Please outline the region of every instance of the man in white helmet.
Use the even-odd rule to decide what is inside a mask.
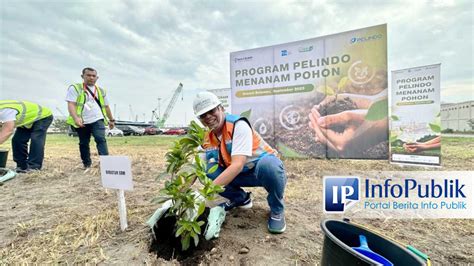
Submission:
[[[287,178],[282,161],[276,156],[277,152],[265,142],[257,132],[253,130],[247,119],[236,115],[226,114],[217,96],[209,92],[199,92],[194,100],[193,105],[194,112],[201,122],[210,129],[205,135],[203,147],[208,165],[208,169],[218,163],[218,169],[213,173],[208,175],[216,184],[224,186],[225,190],[221,195],[229,200],[221,205],[227,212],[235,207],[244,208],[252,208],[252,201],[249,192],[245,192],[241,187],[264,187],[268,193],[267,200],[271,211],[268,221],[268,230],[272,233],[283,233],[286,228],[283,197]]]

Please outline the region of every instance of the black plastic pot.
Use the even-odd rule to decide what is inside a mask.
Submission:
[[[4,149],[0,149],[0,168],[5,168],[6,166],[6,164],[8,156],[8,150]]]
[[[359,235],[364,235],[367,239],[371,250],[386,258],[395,265],[408,265],[412,266],[421,265],[425,265],[425,261],[420,258],[406,248],[382,236],[346,221],[330,220],[325,220],[321,222],[321,227],[324,234],[324,238],[321,262],[321,265],[377,265],[377,263],[353,250],[352,247],[358,247],[360,244],[359,239]]]

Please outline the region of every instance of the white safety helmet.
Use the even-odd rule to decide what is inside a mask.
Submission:
[[[203,92],[199,92],[196,96],[193,102],[193,106],[194,114],[198,117],[203,114],[213,109],[221,104],[221,102],[216,95],[210,92],[205,91]]]

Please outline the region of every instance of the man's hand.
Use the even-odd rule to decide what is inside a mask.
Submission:
[[[82,118],[76,116],[74,119],[75,123],[77,126],[83,128],[81,127],[85,127],[84,126]]]
[[[345,111],[337,114],[321,117],[317,109],[313,107],[309,116],[310,120],[309,125],[315,132],[317,140],[324,144],[326,144],[331,148],[339,152],[343,151],[346,147],[354,138],[360,125],[363,123],[367,110],[357,110]],[[344,126],[344,132],[339,132],[332,130],[333,126]]]
[[[0,144],[3,144],[13,133],[15,126],[15,122],[13,121],[6,121],[8,122],[4,122],[1,128],[0,133]]]
[[[76,102],[72,102],[68,101],[68,111],[69,113],[72,117],[75,123],[78,127],[84,127],[83,121],[81,117],[78,117],[76,111],[77,107]]]
[[[113,129],[115,126],[115,122],[113,121],[109,121],[108,123],[109,129]]]

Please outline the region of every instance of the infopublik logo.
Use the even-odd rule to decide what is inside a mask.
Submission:
[[[363,42],[371,41],[375,40],[382,39],[383,35],[381,34],[375,34],[373,35],[366,36],[360,37],[354,37],[350,39],[350,43],[353,44]]]
[[[327,213],[342,213],[351,207],[355,204],[360,200],[360,182],[359,177],[353,176],[324,176],[323,181],[323,193],[324,211]]]

